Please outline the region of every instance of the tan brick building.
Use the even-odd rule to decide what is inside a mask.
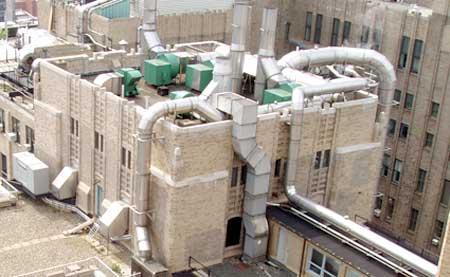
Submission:
[[[255,27],[260,19],[262,6],[269,4],[279,7],[280,19],[277,31],[277,53],[281,55],[297,47],[309,48],[317,44],[322,46],[333,45],[346,45],[375,49],[387,56],[397,69],[397,88],[394,99],[398,103],[392,109],[380,183],[378,189],[379,193],[372,222],[373,227],[394,237],[402,244],[434,260],[439,252],[447,220],[450,188],[449,144],[450,140],[450,126],[447,122],[450,117],[450,106],[448,102],[449,43],[448,20],[447,14],[449,1],[401,1],[405,3],[390,3],[396,1],[369,1],[345,0],[323,1],[296,0],[298,1],[257,1],[252,22]],[[257,37],[259,32],[251,32]],[[257,49],[257,44],[253,44],[253,49]],[[418,6],[410,5],[416,2]]]

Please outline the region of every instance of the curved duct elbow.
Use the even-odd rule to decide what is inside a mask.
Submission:
[[[285,83],[289,81],[282,75],[281,69],[277,64],[276,60],[273,58],[262,58],[261,61],[262,68],[268,82],[268,87],[273,87],[277,84]]]

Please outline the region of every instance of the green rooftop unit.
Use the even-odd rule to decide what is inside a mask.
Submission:
[[[284,90],[288,92],[292,93],[294,89],[301,86],[301,85],[296,83],[292,83],[288,82],[290,83],[285,83],[280,85],[279,88],[280,89]]]
[[[130,97],[138,95],[137,85],[138,81],[142,78],[142,75],[139,70],[138,70],[131,68],[123,68],[116,71],[118,75],[122,76],[122,83],[124,86],[124,96],[126,97]]]
[[[213,69],[205,65],[201,64],[190,64],[192,65],[187,65],[186,72],[186,84],[185,82],[186,87],[199,91],[203,91],[212,79],[213,75]]]
[[[158,86],[166,85],[172,83],[171,66],[170,62],[163,61],[159,59],[154,59],[152,60],[146,60],[144,63],[144,78],[146,83],[151,85]]]
[[[183,90],[181,91],[174,91],[170,92],[169,97],[172,101],[173,100],[179,99],[186,98],[194,96],[194,94],[188,91]]]
[[[263,104],[271,104],[275,102],[279,103],[282,102],[290,101],[293,94],[285,90],[279,89],[268,89],[264,91],[263,98]]]
[[[171,53],[166,53],[164,54],[158,55],[157,59],[170,63],[171,65],[171,77],[174,78],[180,73],[180,58],[175,55]]]

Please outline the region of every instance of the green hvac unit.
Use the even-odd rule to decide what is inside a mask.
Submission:
[[[131,97],[139,94],[137,89],[137,85],[138,81],[142,78],[140,71],[132,68],[123,68],[118,70],[117,69],[117,74],[119,74],[122,78],[122,83],[124,86],[124,96],[127,97]]]
[[[186,84],[185,82],[186,87],[199,91],[203,91],[212,79],[213,75],[213,69],[205,65],[201,64],[190,64],[192,65],[187,65],[186,72]]]
[[[188,91],[184,91],[185,90],[181,91],[174,91],[170,92],[169,97],[172,101],[173,100],[179,99],[186,98],[194,96],[194,94]]]
[[[100,15],[109,19],[128,18],[130,17],[130,1],[128,0],[122,0],[120,1],[111,1],[111,4],[107,3],[96,11],[96,13],[100,14]]]
[[[292,93],[294,89],[301,86],[300,84],[292,83],[284,83],[279,86],[279,89],[285,90],[286,91]]]
[[[278,103],[283,102],[290,101],[293,94],[285,90],[279,89],[268,89],[264,91],[263,100],[263,104],[271,104],[276,102]]]
[[[180,73],[180,62],[179,57],[171,53],[165,53],[167,54],[162,54],[157,57],[160,60],[167,62],[171,65],[171,77],[174,78]]]
[[[166,85],[172,83],[171,65],[169,62],[163,61],[159,59],[154,59],[152,60],[146,60],[144,63],[144,78],[146,83],[151,85],[158,86]]]

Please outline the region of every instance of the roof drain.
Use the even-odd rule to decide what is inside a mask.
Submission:
[[[416,255],[366,228],[352,221],[345,218],[337,213],[310,200],[298,194],[296,190],[296,176],[297,160],[299,155],[301,132],[303,124],[303,116],[305,91],[301,88],[294,90],[292,98],[291,119],[291,136],[289,144],[288,164],[285,188],[288,199],[297,206],[323,219],[344,230],[359,239],[372,245],[390,255],[402,263],[405,264],[427,276],[435,276],[437,272],[437,266]],[[384,140],[386,129],[386,122],[381,120],[385,116],[389,115],[396,79],[394,70],[388,59],[376,51],[364,49],[331,47],[312,50],[298,51],[292,52],[286,55],[279,61],[278,65],[282,68],[288,67],[300,70],[308,66],[318,66],[336,63],[341,64],[347,63],[364,66],[375,70],[379,75],[380,80],[378,89],[381,112],[379,121],[383,123],[381,139]],[[321,94],[320,90],[311,94],[313,95]]]
[[[249,20],[249,16],[251,12],[251,7],[246,0],[243,2],[234,4],[233,13],[232,33],[231,52],[232,80],[232,91],[237,94],[241,93],[242,78],[244,59],[245,58],[246,42],[248,34]]]
[[[177,112],[182,113],[195,111],[207,119],[213,121],[218,121],[222,120],[222,114],[204,101],[197,97],[187,98],[175,100],[159,102],[151,106],[143,112],[142,117],[138,126],[135,167],[136,167],[134,182],[134,198],[136,209],[136,214],[134,215],[135,237],[135,248],[136,254],[141,260],[146,261],[151,258],[151,246],[148,231],[148,221],[147,217],[148,207],[148,199],[150,178],[151,154],[151,147],[153,128],[158,119],[168,114]]]
[[[267,196],[269,188],[271,161],[261,146],[257,145],[256,138],[256,129],[258,104],[254,101],[233,93],[221,93],[217,95],[217,108],[226,113],[232,115],[233,122],[232,139],[234,151],[249,165],[247,172],[245,189],[244,208],[244,213],[243,217],[245,229],[244,255],[254,259],[266,256],[268,238],[268,223],[265,215],[266,209]]]

